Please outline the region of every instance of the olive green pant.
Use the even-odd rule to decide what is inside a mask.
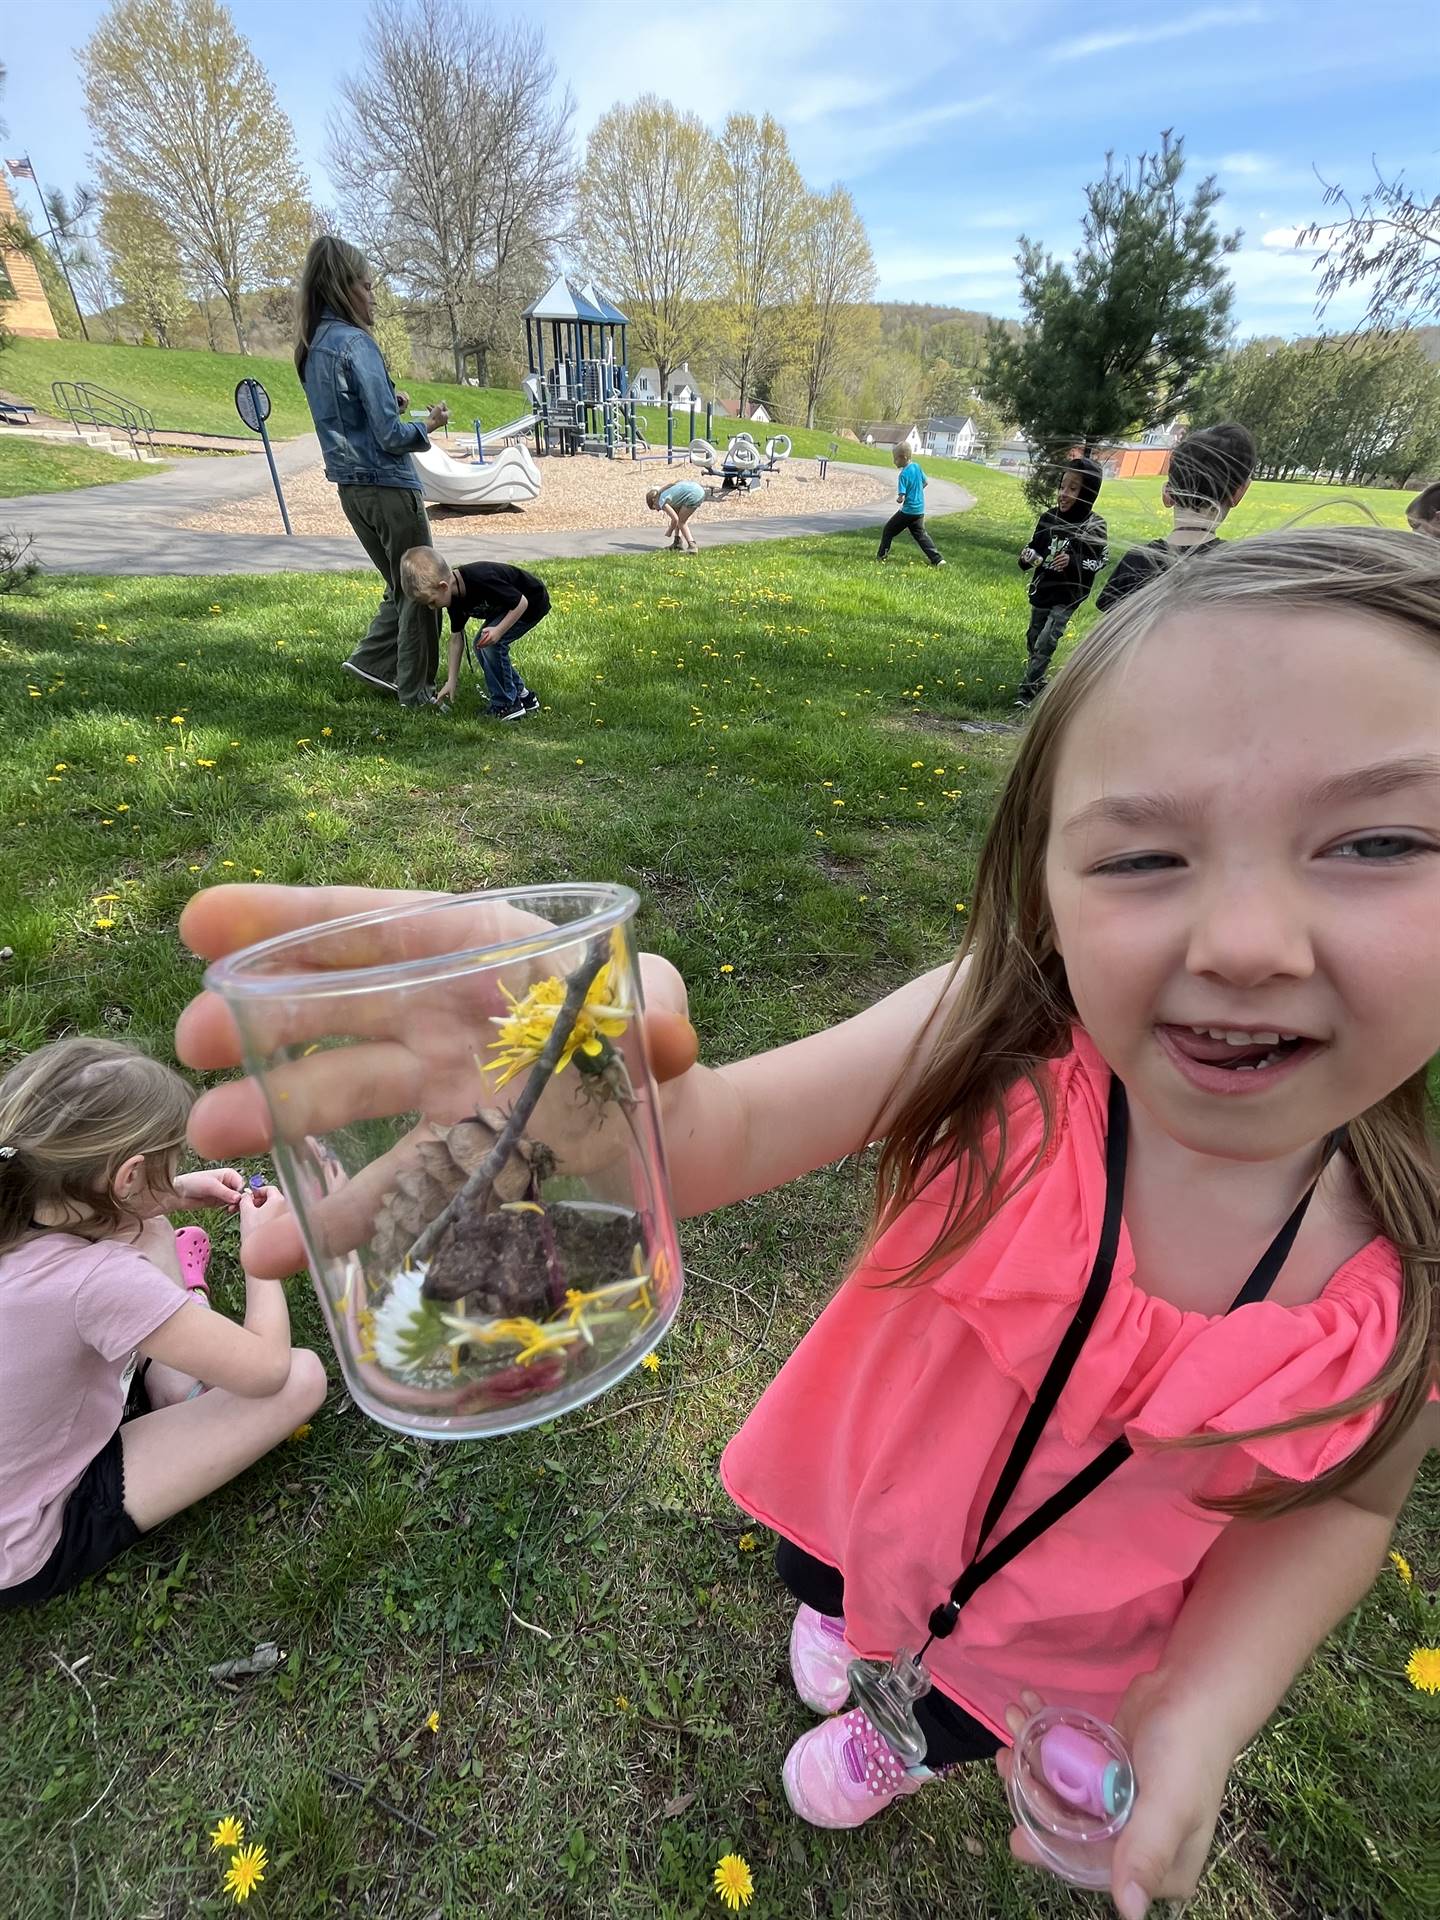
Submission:
[[[347,663],[374,684],[396,692],[402,706],[423,706],[433,694],[439,654],[440,611],[407,599],[400,586],[400,561],[411,547],[432,545],[431,529],[420,494],[407,488],[343,485],[337,489],[342,510],[387,588],[369,628]]]

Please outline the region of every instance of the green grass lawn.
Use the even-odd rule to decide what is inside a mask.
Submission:
[[[14,498],[28,495],[71,490],[141,477],[162,470],[158,467],[106,454],[77,441],[74,445],[15,436],[0,436],[0,498]]]
[[[336,1389],[310,1432],[75,1596],[26,1618],[0,1617],[0,1873],[16,1920],[132,1920],[230,1911],[204,1829],[234,1812],[272,1859],[249,1915],[671,1919],[719,1913],[708,1879],[719,1855],[738,1849],[756,1874],[752,1920],[848,1915],[1058,1920],[1100,1908],[1011,1865],[999,1783],[983,1769],[903,1804],[857,1835],[819,1834],[790,1817],[778,1781],[783,1752],[809,1721],[785,1681],[789,1605],[715,1477],[718,1451],[829,1295],[862,1214],[853,1170],[833,1170],[686,1228],[687,1297],[659,1368],[555,1428],[469,1448],[409,1443],[367,1424]],[[950,951],[963,921],[978,840],[1008,759],[1025,604],[1012,559],[1029,526],[1014,483],[981,472],[976,512],[935,525],[951,567],[934,575],[908,554],[879,570],[869,535],[548,565],[555,615],[519,655],[546,711],[518,726],[398,714],[335,671],[377,597],[368,576],[50,580],[6,608],[0,646],[9,709],[0,766],[0,1012],[10,1056],[68,1029],[123,1034],[164,1050],[199,973],[174,936],[180,906],[196,888],[231,878],[468,888],[582,875],[628,881],[642,894],[641,938],[683,968],[708,1059],[729,1058],[830,1024]],[[1422,1747],[1435,1730],[1402,1675],[1411,1645],[1433,1636],[1423,1602],[1390,1574],[1308,1668],[1282,1718],[1240,1761],[1196,1920],[1417,1914],[1421,1909]],[[227,1689],[205,1669],[271,1638],[290,1654],[277,1678]],[[234,1232],[219,1226],[218,1305],[238,1308]],[[290,1293],[299,1336],[325,1347],[307,1283]],[[1421,1510],[1412,1502],[1397,1543],[1423,1564]]]
[[[32,404],[53,412],[52,380],[89,381],[149,408],[159,429],[247,437],[235,409],[234,391],[241,378],[253,377],[264,383],[273,403],[268,427],[273,437],[282,438],[310,431],[312,422],[300,383],[290,359],[76,342],[15,339],[0,358],[0,385]],[[475,389],[418,380],[403,383],[416,407],[445,399],[457,424],[467,427],[477,417],[489,428],[506,422],[522,411],[522,396],[504,389]]]

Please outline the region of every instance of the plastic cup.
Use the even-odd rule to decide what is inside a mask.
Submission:
[[[371,1419],[412,1436],[457,1439],[515,1431],[560,1416],[613,1387],[660,1341],[681,1300],[681,1269],[645,1040],[640,979],[630,929],[638,898],[623,886],[575,884],[425,899],[288,933],[236,953],[208,969],[205,983],[224,999],[239,1028],[246,1066],[265,1098],[281,1186],[297,1216],[315,1286],[349,1393]]]
[[[1115,1840],[1133,1810],[1137,1786],[1127,1746],[1115,1728],[1074,1707],[1045,1707],[1028,1719],[1012,1746],[1008,1793],[1017,1821],[1051,1871],[1075,1885],[1095,1890],[1110,1887]]]

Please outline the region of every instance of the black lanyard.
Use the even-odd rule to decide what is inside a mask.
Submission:
[[[1097,1316],[1111,1281],[1121,1231],[1128,1142],[1128,1106],[1122,1083],[1112,1075],[1109,1090],[1106,1154],[1106,1199],[1100,1240],[1086,1290],[1061,1340],[1013,1444],[985,1512],[972,1559],[953,1586],[948,1601],[933,1609],[922,1657],[932,1641],[950,1636],[963,1606],[983,1584],[1105,1481],[1134,1451],[1122,1434],[991,1548],[981,1551],[1013,1494]],[[1265,1299],[1291,1250],[1325,1167],[1344,1139],[1343,1129],[1327,1138],[1319,1171],[1226,1311]]]

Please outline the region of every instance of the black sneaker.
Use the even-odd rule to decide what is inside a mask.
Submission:
[[[539,698],[533,691],[526,689],[521,698],[521,703],[526,713],[533,713],[540,710],[541,702]]]
[[[527,711],[523,701],[517,701],[509,707],[491,710],[491,717],[501,721],[514,721],[524,717]]]

